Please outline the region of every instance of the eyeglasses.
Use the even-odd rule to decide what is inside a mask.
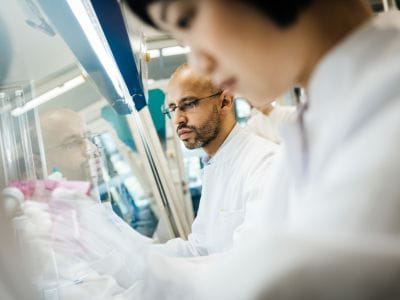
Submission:
[[[76,149],[81,149],[82,147],[86,147],[87,144],[89,140],[88,137],[84,136],[78,136],[80,137],[76,137],[69,139],[61,144],[60,147],[70,151],[74,151]]]
[[[193,97],[187,98],[178,105],[170,104],[172,105],[167,106],[167,107],[163,105],[162,109],[162,113],[168,117],[170,119],[172,119],[176,111],[176,109],[178,109],[182,112],[187,113],[194,113],[200,101],[212,98],[218,96],[222,94],[222,91],[221,91],[214,94],[201,98],[197,98]]]
[[[68,151],[76,151],[82,149],[87,149],[90,145],[94,144],[92,142],[93,135],[94,137],[95,135],[89,132],[85,132],[82,136],[78,136],[78,135],[67,138],[67,139],[58,145],[51,147],[45,148],[49,150],[59,148],[64,149]]]

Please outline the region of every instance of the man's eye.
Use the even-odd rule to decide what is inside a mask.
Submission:
[[[197,101],[193,101],[185,103],[182,105],[184,109],[191,109],[195,107],[197,103]]]
[[[70,142],[68,143],[66,143],[62,145],[62,148],[65,148],[69,150],[74,148],[75,146],[75,144]]]

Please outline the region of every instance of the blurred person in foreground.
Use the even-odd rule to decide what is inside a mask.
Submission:
[[[284,131],[285,150],[277,166],[275,180],[265,182],[270,188],[267,201],[260,201],[260,208],[254,211],[252,227],[228,254],[210,263],[200,260],[159,257],[152,257],[153,275],[152,296],[167,299],[300,299],[399,299],[400,247],[398,237],[400,230],[400,161],[397,156],[400,151],[400,19],[396,13],[374,17],[364,0],[287,0],[283,1],[171,0],[127,0],[134,12],[146,22],[166,31],[191,48],[189,64],[198,71],[209,76],[221,88],[240,93],[251,99],[255,106],[265,105],[294,86],[302,86],[308,95],[306,103],[300,106],[297,122]]]

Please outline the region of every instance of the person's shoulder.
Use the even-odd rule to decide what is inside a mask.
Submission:
[[[246,149],[247,153],[251,154],[252,155],[268,155],[272,153],[274,153],[279,149],[280,145],[257,135],[248,129],[243,127],[242,132],[242,133],[245,137],[246,142],[243,144]]]
[[[277,105],[274,109],[271,114],[274,118],[279,120],[282,123],[286,123],[291,122],[295,120],[297,115],[297,107],[293,105]]]
[[[284,115],[290,115],[295,114],[297,109],[296,106],[292,105],[278,105],[273,109],[280,113]]]
[[[379,15],[373,20],[372,25],[375,26],[385,29],[392,28],[394,28],[400,31],[400,11],[399,11],[391,10],[393,11],[386,12]]]

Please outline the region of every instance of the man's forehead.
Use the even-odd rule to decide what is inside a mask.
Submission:
[[[41,118],[42,132],[44,138],[46,143],[60,143],[65,140],[72,136],[82,136],[85,132],[85,125],[83,121],[77,113],[71,113],[68,111],[59,110],[46,115]]]
[[[171,104],[173,103],[177,104],[181,100],[186,97],[200,97],[209,92],[210,88],[206,81],[199,78],[195,76],[182,76],[184,77],[175,78],[169,82],[167,90],[167,103]]]
[[[171,89],[167,92],[166,99],[167,103],[170,104],[178,104],[185,99],[189,97],[199,97],[200,93],[194,89],[186,87],[182,87],[184,88],[175,88]]]

